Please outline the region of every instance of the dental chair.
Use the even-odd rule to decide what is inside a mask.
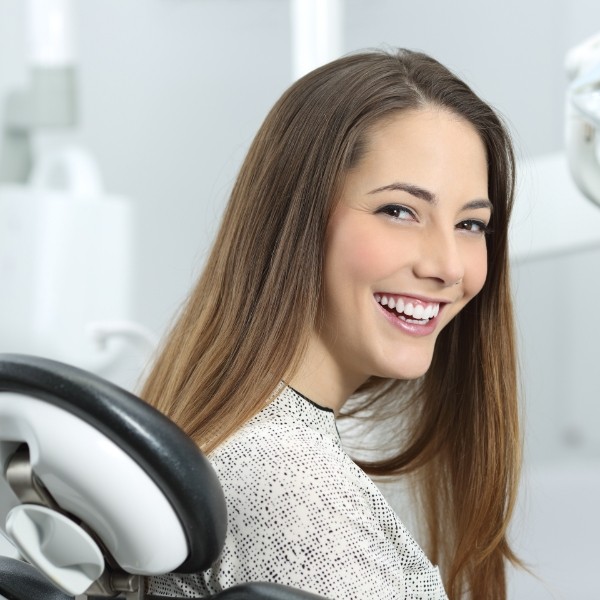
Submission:
[[[224,496],[213,468],[194,443],[171,421],[135,396],[85,371],[53,361],[29,356],[0,354],[0,527],[25,560],[0,556],[0,597],[9,600],[77,600],[107,598],[159,600],[157,596],[146,595],[144,577],[168,573],[194,573],[208,568],[218,557],[224,544],[227,522]],[[260,582],[239,585],[210,596],[215,600],[318,600],[319,596],[277,584]]]

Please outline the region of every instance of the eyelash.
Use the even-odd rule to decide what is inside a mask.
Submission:
[[[376,214],[384,214],[395,220],[401,221],[402,220],[417,220],[415,213],[410,209],[405,206],[396,204],[392,204],[383,206],[376,210]],[[491,233],[492,231],[488,224],[481,220],[475,219],[467,219],[457,224],[457,228],[473,234],[487,235]],[[409,214],[409,219],[403,218],[399,216],[403,213]]]
[[[483,221],[475,219],[467,219],[469,220],[462,221],[458,224],[458,228],[466,231],[470,233],[474,233],[483,235],[487,235],[491,233],[492,229]],[[480,229],[477,231],[473,231],[472,227],[476,227]],[[470,228],[461,227],[466,224]]]
[[[412,220],[416,220],[416,216],[412,210],[402,205],[391,204],[380,207],[381,208],[377,209],[376,214],[384,214],[396,220],[406,220],[401,218],[399,213],[404,212],[410,216]]]

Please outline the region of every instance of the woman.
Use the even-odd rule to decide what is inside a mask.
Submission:
[[[433,563],[439,564],[448,598],[505,599],[505,565],[515,559],[505,535],[515,499],[520,454],[513,331],[507,255],[507,232],[513,192],[513,156],[509,136],[495,112],[443,66],[424,54],[402,51],[352,54],[315,70],[291,86],[273,108],[255,138],[233,190],[212,253],[145,386],[143,396],[177,422],[209,454],[223,484],[228,503],[229,527],[224,553],[210,571],[190,577],[155,578],[150,587],[156,593],[197,596],[247,580],[269,580],[292,585],[331,598],[444,598],[439,574],[367,476],[412,475],[426,532],[424,545]],[[334,418],[352,396],[352,414],[396,414],[401,430],[394,453],[356,466],[341,448]]]

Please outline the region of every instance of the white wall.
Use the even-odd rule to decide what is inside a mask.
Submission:
[[[132,196],[138,207],[140,220],[138,276],[140,292],[137,300],[140,318],[156,329],[161,327],[187,290],[210,242],[239,163],[256,129],[272,103],[288,83],[289,62],[286,3],[269,0],[253,2],[230,0],[189,1],[107,0],[88,2],[80,4],[81,58],[84,115],[82,136],[97,152],[111,187]]]
[[[71,136],[88,146],[99,159],[109,192],[130,196],[137,214],[135,316],[141,323],[162,334],[201,267],[239,164],[258,126],[291,77],[290,12],[288,0],[86,0],[75,3],[80,86],[81,125]],[[567,49],[600,28],[600,3],[588,0],[554,2],[509,0],[492,4],[471,0],[403,3],[396,0],[345,0],[344,47],[348,51],[366,47],[405,46],[430,52],[460,73],[483,96],[499,108],[512,126],[520,156],[530,158],[562,148],[564,90],[563,58]],[[593,252],[559,259],[549,258],[516,266],[517,307],[524,332],[522,346],[528,407],[535,425],[530,439],[543,439],[556,422],[537,418],[542,405],[557,418],[564,406],[560,395],[568,395],[570,410],[582,415],[596,406],[597,389],[591,375],[595,354],[593,316],[569,318],[570,326],[547,327],[562,312],[554,285],[565,293],[564,281],[572,281],[582,299],[598,298],[591,274],[598,258]],[[0,98],[28,80],[23,0],[0,0]],[[539,459],[552,457],[554,440],[532,451]],[[578,433],[561,423],[561,436],[575,445]]]
[[[600,314],[593,308],[600,296],[600,245],[564,255],[557,255],[525,261],[515,267],[513,277],[520,344],[526,414],[528,424],[526,441],[528,456],[535,464],[571,458],[600,458],[600,381],[598,377],[600,332]]]
[[[202,262],[243,154],[267,110],[290,81],[289,6],[287,0],[88,0],[76,2],[81,93],[82,124],[76,135],[99,157],[109,191],[130,196],[138,211],[137,312],[141,322],[160,332],[184,296]],[[562,61],[566,48],[595,31],[600,20],[600,4],[587,0],[525,3],[514,0],[492,4],[470,0],[403,3],[395,0],[346,0],[345,50],[384,45],[418,48],[433,54],[463,75],[479,93],[496,105],[512,124],[521,154],[530,155],[556,150],[561,147],[564,80]],[[27,78],[25,44],[19,33],[24,27],[24,0],[0,0],[0,97]]]

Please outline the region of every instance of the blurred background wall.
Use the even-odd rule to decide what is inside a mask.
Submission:
[[[98,157],[108,189],[133,198],[139,218],[137,310],[142,321],[159,331],[164,327],[202,262],[244,151],[272,103],[291,82],[290,13],[288,0],[81,0],[75,4],[77,60],[80,68],[81,125],[72,137],[84,142]],[[563,57],[567,49],[600,28],[600,5],[590,0],[524,3],[514,0],[498,3],[476,1],[408,3],[391,0],[346,0],[344,15],[344,50],[398,45],[430,52],[467,79],[472,86],[503,113],[511,125],[521,156],[534,156],[562,148],[564,89]],[[0,97],[28,80],[23,0],[0,0]]]
[[[82,143],[99,159],[107,190],[131,198],[136,214],[134,318],[161,335],[185,297],[204,261],[238,167],[254,134],[271,105],[291,82],[290,9],[288,0],[78,0],[75,13],[77,58],[80,80],[80,127],[64,136]],[[526,417],[526,486],[514,536],[525,557],[547,580],[543,585],[523,575],[514,575],[514,598],[599,598],[586,590],[591,581],[585,560],[600,556],[590,540],[600,534],[599,520],[576,502],[600,497],[600,382],[595,375],[599,362],[600,318],[595,310],[600,294],[600,228],[597,241],[565,251],[514,254],[514,273]],[[566,50],[600,30],[600,3],[594,0],[521,1],[485,2],[478,0],[403,2],[396,0],[345,0],[343,15],[343,51],[370,47],[401,46],[427,51],[453,69],[503,114],[511,127],[522,166],[535,170],[537,158],[562,152],[566,79],[563,66]],[[27,82],[28,70],[24,32],[25,4],[20,0],[0,0],[0,99]],[[557,198],[551,209],[566,221],[579,218],[574,206],[584,198]],[[551,522],[564,528],[565,537],[558,540],[547,532]],[[538,193],[538,210],[545,210],[539,187],[520,189],[521,195]],[[235,311],[236,299],[225,299]]]

